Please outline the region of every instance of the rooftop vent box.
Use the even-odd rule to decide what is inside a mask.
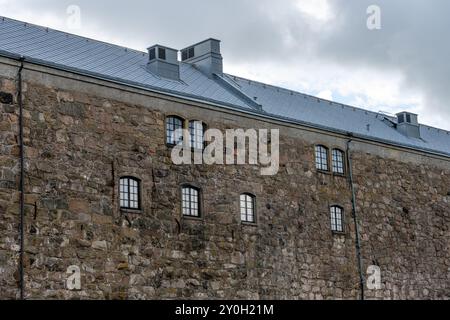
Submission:
[[[223,60],[220,49],[220,41],[215,39],[211,38],[181,50],[181,57],[183,62],[189,63],[194,65],[200,70],[210,77],[211,77],[215,74],[222,75],[223,73]]]
[[[175,80],[180,80],[179,64],[178,59],[178,51],[164,46],[158,45],[154,45],[148,49],[149,58],[148,67],[151,72],[156,75],[160,77]]]
[[[408,137],[421,139],[420,138],[420,127],[418,121],[418,116],[419,115],[408,112],[402,112],[397,114],[397,118],[398,122],[397,126],[397,130],[401,133]]]

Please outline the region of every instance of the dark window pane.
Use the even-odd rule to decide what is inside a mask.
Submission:
[[[333,232],[344,232],[343,223],[343,209],[339,207],[335,206],[334,206],[330,208],[331,220],[331,227]]]
[[[156,57],[156,52],[155,48],[154,48],[150,50],[149,53],[149,58],[150,60],[154,60]]]
[[[192,121],[189,123],[190,139],[190,147],[196,149],[202,150],[204,147],[204,126],[202,122],[198,121]]]
[[[181,142],[183,141],[183,136],[182,132],[183,126],[183,120],[179,118],[175,117],[168,117],[166,120],[166,128],[167,144],[172,145],[177,145]]]
[[[344,174],[344,152],[336,149],[334,149],[332,154],[333,170],[334,173],[343,174]]]
[[[183,187],[182,190],[182,214],[186,216],[199,217],[200,217],[200,202],[199,191],[196,189],[192,187]]]
[[[183,50],[182,53],[182,61],[184,61],[188,59],[188,50]]]
[[[255,209],[255,199],[252,195],[244,194],[240,196],[240,207],[241,221],[250,223],[254,223],[256,222]]]
[[[134,178],[121,178],[119,187],[120,207],[124,209],[133,209],[137,210],[140,209],[140,184],[138,180]]]
[[[159,52],[158,56],[159,54],[159,59],[166,60],[166,50],[163,48],[159,48]]]
[[[194,57],[195,55],[194,47],[192,47],[188,49],[188,57],[189,59]]]
[[[328,149],[322,146],[316,146],[316,168],[319,170],[324,171],[328,171]]]

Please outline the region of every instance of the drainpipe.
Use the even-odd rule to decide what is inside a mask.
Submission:
[[[353,176],[352,159],[350,153],[350,144],[353,140],[351,138],[347,143],[347,148],[346,152],[347,162],[349,173],[349,180],[350,186],[352,193],[352,213],[354,224],[355,229],[356,245],[356,249],[358,264],[358,268],[360,280],[360,299],[365,301],[365,294],[364,290],[365,286],[365,278],[363,272],[363,266],[361,250],[361,245],[360,234],[357,216],[356,203],[356,197]],[[348,135],[351,137],[351,134]]]
[[[20,184],[19,188],[20,194],[20,224],[19,228],[20,236],[20,258],[19,265],[20,287],[20,299],[24,301],[24,293],[25,289],[24,278],[24,201],[24,153],[23,130],[24,123],[23,116],[22,86],[22,70],[23,72],[25,58],[23,57],[19,58],[20,63],[20,67],[18,71],[18,87],[17,91],[19,110],[19,130],[20,152]]]

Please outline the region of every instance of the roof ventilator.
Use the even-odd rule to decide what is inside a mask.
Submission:
[[[151,72],[159,77],[174,80],[180,80],[180,69],[178,59],[178,51],[164,46],[158,45],[154,45],[148,49],[149,58],[148,67]]]

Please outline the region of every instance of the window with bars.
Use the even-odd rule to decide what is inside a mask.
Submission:
[[[120,207],[123,209],[140,210],[140,182],[138,179],[131,177],[124,177],[120,179]]]
[[[156,48],[152,48],[149,52],[149,59],[150,61],[156,59]]]
[[[159,47],[158,52],[159,59],[166,60],[166,50],[164,48],[160,48]]]
[[[330,208],[331,220],[331,228],[333,232],[337,232],[341,233],[344,232],[344,223],[343,208],[342,208],[338,206],[333,206]]]
[[[240,197],[241,222],[251,223],[255,223],[256,221],[255,208],[256,200],[255,202],[256,197],[250,194],[243,194]]]
[[[316,146],[315,150],[316,164],[316,168],[319,170],[324,171],[328,171],[328,150],[326,147],[319,145],[320,146]]]
[[[183,186],[182,189],[182,213],[184,216],[195,217],[200,217],[201,213],[200,206],[200,190],[197,188],[190,186]]]
[[[191,47],[182,51],[182,61],[184,61],[188,59],[193,58],[195,55],[195,48],[193,47]]]
[[[202,150],[203,150],[204,146],[204,124],[200,121],[194,120],[196,121],[190,121],[189,124],[190,140],[190,144],[191,148]]]
[[[344,158],[344,152],[338,149],[334,149],[332,152],[332,158],[333,172],[339,174],[343,174],[345,173]]]
[[[184,121],[182,118],[173,116],[171,116],[166,118],[166,128],[167,144],[173,146],[177,145],[181,142],[183,141],[183,135],[182,131],[184,127],[183,125]]]

